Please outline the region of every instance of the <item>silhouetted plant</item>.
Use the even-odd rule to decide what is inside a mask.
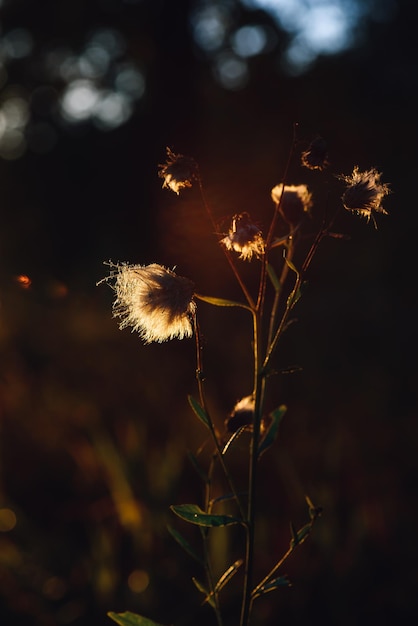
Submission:
[[[282,566],[296,548],[308,538],[321,511],[306,495],[307,521],[300,529],[290,524],[289,547],[283,555],[278,556],[274,565],[261,580],[255,580],[256,496],[259,459],[275,442],[280,424],[286,412],[286,406],[280,405],[267,415],[265,408],[269,382],[277,373],[271,365],[282,337],[292,320],[292,314],[301,297],[307,271],[323,239],[330,237],[338,239],[347,238],[344,234],[334,231],[336,219],[341,209],[360,215],[376,224],[375,213],[386,213],[381,202],[389,191],[388,186],[380,182],[381,174],[373,168],[362,173],[356,165],[351,176],[339,175],[334,178],[345,183],[341,203],[331,215],[327,210],[317,233],[304,232],[305,226],[311,227],[310,215],[314,208],[314,196],[306,185],[288,184],[288,171],[294,152],[294,141],[281,182],[272,188],[273,209],[269,226],[265,233],[247,212],[232,215],[228,232],[219,237],[220,247],[242,291],[243,301],[230,300],[197,292],[192,282],[155,263],[147,266],[109,263],[112,271],[103,281],[110,283],[116,294],[113,311],[122,328],[129,326],[140,334],[145,343],[194,336],[196,344],[196,374],[198,397],[190,396],[189,401],[192,411],[208,432],[215,451],[204,468],[198,454],[190,456],[204,484],[204,502],[199,504],[174,504],[171,509],[175,516],[201,529],[202,548],[199,553],[178,530],[170,528],[172,536],[203,570],[207,580],[192,579],[203,596],[202,604],[208,603],[213,609],[218,626],[223,626],[222,599],[230,581],[239,571],[243,572],[239,608],[231,623],[250,626],[253,604],[259,597],[290,584],[286,576],[281,573]],[[238,402],[225,420],[227,436],[218,433],[207,403],[197,300],[219,307],[239,307],[252,317],[252,334],[247,340],[253,352],[253,387]],[[158,169],[164,186],[179,194],[183,189],[198,185],[203,207],[209,217],[215,232],[219,230],[211,208],[206,199],[199,168],[194,159],[178,154],[167,148],[167,162]],[[245,541],[241,557],[230,564],[221,576],[216,575],[212,567],[209,548],[212,528],[240,526],[244,529]],[[248,474],[244,491],[237,488],[237,478],[229,466],[227,455],[244,432],[248,434]],[[316,138],[300,157],[302,166],[320,173],[329,166],[327,148],[323,138]],[[109,616],[121,626],[156,626],[156,622],[130,612],[118,613],[109,612]],[[258,287],[254,294],[247,285],[240,268],[240,262],[258,263],[259,269]],[[294,263],[295,250],[309,234],[312,242],[300,267]],[[225,492],[220,496],[213,493],[215,466],[220,467],[225,479]],[[278,247],[284,251],[280,259],[270,253]],[[286,234],[278,236],[279,229]]]

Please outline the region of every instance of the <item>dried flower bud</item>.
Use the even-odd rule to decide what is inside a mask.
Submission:
[[[259,257],[264,253],[265,243],[263,239],[261,231],[256,224],[252,222],[248,213],[244,213],[233,215],[231,226],[227,236],[221,239],[220,243],[224,245],[229,250],[233,250],[240,253],[240,258],[244,260],[251,260],[253,256]]]
[[[192,158],[184,156],[180,154],[175,154],[167,146],[166,150],[167,154],[167,160],[165,164],[159,165],[159,169],[158,176],[164,179],[163,187],[169,188],[178,195],[179,195],[181,189],[192,187],[192,182],[198,178],[198,168],[196,162]]]
[[[347,210],[366,218],[368,222],[371,218],[376,226],[373,212],[388,213],[381,205],[382,200],[389,192],[389,186],[380,182],[381,174],[374,168],[361,173],[356,165],[351,176],[340,176],[340,178],[346,182],[348,186],[342,197],[342,201],[344,206]]]
[[[327,145],[325,141],[322,137],[316,137],[310,144],[306,151],[302,152],[301,157],[301,162],[302,166],[306,167],[312,170],[321,170],[325,169],[328,165],[328,160]]]
[[[112,269],[110,275],[104,281],[114,281],[112,287],[116,294],[113,310],[114,317],[120,318],[119,328],[132,327],[132,331],[137,331],[145,343],[160,342],[175,338],[182,339],[193,334],[192,318],[195,312],[196,305],[193,299],[194,291],[194,285],[190,280],[177,275],[172,271],[158,264],[152,264],[147,266],[123,264],[117,265],[109,263]]]
[[[254,399],[252,395],[245,397],[238,401],[230,415],[225,422],[227,430],[232,433],[243,427],[248,427],[252,425],[254,417]]]
[[[278,206],[281,214],[283,218],[289,225],[294,226],[300,222],[306,213],[308,213],[312,205],[312,195],[308,190],[307,186],[303,184],[295,186],[296,185],[285,185],[283,190],[283,184],[278,184],[272,190],[271,195],[273,200]]]
[[[244,397],[237,402],[228,418],[225,421],[226,430],[230,433],[236,433],[239,429],[244,428],[251,431],[253,427],[255,403],[253,394]],[[263,435],[271,422],[271,417],[265,418],[263,415],[260,425],[260,435]]]

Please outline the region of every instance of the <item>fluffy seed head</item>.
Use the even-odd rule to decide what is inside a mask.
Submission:
[[[178,195],[179,195],[181,189],[191,187],[194,180],[197,180],[198,174],[198,170],[196,162],[192,158],[179,154],[173,153],[170,148],[166,147],[167,156],[167,160],[165,164],[159,165],[159,169],[158,176],[164,179],[163,188],[169,188]]]
[[[296,226],[307,212],[308,214],[312,204],[312,195],[305,184],[297,185],[284,185],[281,183],[273,188],[271,192],[272,199],[277,205],[282,216],[286,222],[292,226]]]
[[[160,342],[175,338],[181,339],[191,336],[193,332],[192,319],[195,312],[196,305],[193,299],[194,291],[194,285],[189,279],[178,276],[172,271],[158,264],[151,264],[146,266],[108,263],[111,267],[110,275],[103,280],[110,283],[115,292],[116,296],[113,306],[113,316],[120,319],[119,328],[132,327],[132,331],[137,331],[145,343]]]
[[[251,260],[253,256],[259,257],[264,253],[265,243],[263,239],[261,231],[256,224],[252,222],[248,213],[244,212],[233,216],[230,228],[227,236],[221,239],[220,243],[225,246],[228,250],[233,250],[240,253],[239,259],[247,260]]]
[[[381,173],[374,168],[360,173],[358,166],[355,166],[351,176],[340,176],[348,185],[342,197],[342,201],[344,206],[347,210],[366,218],[368,222],[371,218],[376,225],[373,213],[376,212],[387,214],[381,203],[383,199],[389,192],[389,187],[381,182]]]
[[[301,156],[301,160],[302,166],[306,167],[312,170],[323,170],[328,164],[328,160],[327,145],[325,141],[322,137],[316,137],[310,144],[306,151],[302,152]]]

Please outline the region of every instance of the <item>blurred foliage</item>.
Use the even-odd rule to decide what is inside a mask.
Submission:
[[[12,626],[96,625],[110,623],[106,611],[144,613],[163,623],[199,606],[200,598],[191,580],[195,568],[165,528],[173,522],[168,505],[200,499],[200,482],[185,454],[204,443],[205,432],[188,405],[187,394],[195,391],[193,341],[144,347],[136,336],[119,331],[110,311],[111,290],[94,285],[105,274],[102,261],[158,262],[178,269],[208,295],[234,298],[234,287],[192,189],[179,199],[161,189],[156,167],[164,158],[166,145],[197,158],[220,228],[236,211],[270,211],[269,189],[280,181],[296,120],[301,147],[319,133],[328,140],[333,170],[349,174],[352,165],[379,167],[395,193],[388,199],[389,218],[380,221],[377,233],[363,222],[341,224],[351,241],[327,240],[320,251],[298,309],[299,320],[284,339],[281,367],[300,365],[303,371],[279,378],[276,401],[289,407],[276,445],[263,456],[259,494],[260,568],[265,572],[290,543],[289,521],[298,527],[305,522],[305,493],[325,510],[311,537],[283,571],[294,584],[259,600],[259,623],[328,624],[410,623],[418,616],[415,532],[417,461],[415,230],[411,223],[411,186],[416,170],[416,41],[412,2],[399,0],[388,19],[362,22],[362,39],[352,48],[336,56],[321,57],[303,74],[290,76],[277,60],[290,36],[266,12],[252,13],[246,3],[228,2],[232,31],[251,23],[266,24],[278,46],[248,59],[249,77],[238,89],[225,89],[214,74],[211,60],[197,50],[188,19],[201,3],[139,0],[53,1],[3,0],[0,7],[2,66],[1,112],[16,125],[0,164],[2,225],[0,235],[0,622]],[[250,352],[241,340],[248,321],[245,312],[218,310],[200,303],[201,323],[205,337],[208,386],[219,429],[237,399],[248,393]],[[130,87],[129,106],[116,99],[74,123],[62,116],[61,102],[70,80],[93,80],[102,100]],[[91,79],[86,73],[105,56],[103,40],[113,47],[104,72]],[[213,548],[220,569],[233,544],[225,538]],[[340,199],[327,191],[315,201],[332,203]],[[316,186],[312,172],[303,180],[289,181]],[[128,69],[133,82],[118,81],[117,76]],[[246,471],[237,453],[236,472]],[[87,103],[98,94],[86,89]],[[56,74],[63,63],[68,74]],[[205,610],[197,618],[205,624]]]

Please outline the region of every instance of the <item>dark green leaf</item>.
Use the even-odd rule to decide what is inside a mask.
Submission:
[[[274,442],[277,436],[278,430],[280,423],[284,416],[288,408],[284,405],[281,405],[269,414],[272,420],[270,425],[267,431],[260,442],[258,450],[258,457],[260,457]]]
[[[204,602],[208,602],[212,608],[216,608],[215,607],[214,595],[210,593],[209,592],[206,588],[199,580],[194,577],[193,576],[192,580],[198,590],[205,595],[205,597]]]
[[[210,429],[210,426],[209,419],[206,412],[201,406],[198,402],[198,401],[193,398],[193,396],[189,395],[188,398],[189,403],[195,414],[204,425]]]
[[[291,524],[292,537],[291,542],[291,546],[292,548],[302,543],[310,535],[312,528],[312,523],[309,523],[304,526],[296,533],[295,534],[294,529],[292,525]]]
[[[289,579],[285,576],[281,576],[276,578],[269,581],[255,591],[252,598],[256,598],[269,592],[284,586],[291,586]]]
[[[296,273],[297,276],[299,276],[299,273],[294,264],[285,256],[284,255],[284,259],[289,268]]]
[[[170,508],[175,514],[184,520],[196,525],[206,527],[217,527],[240,523],[240,519],[227,515],[216,515],[208,514],[201,510],[199,506],[194,504],[185,504],[183,505],[172,505]]]
[[[204,564],[203,560],[196,554],[192,547],[189,543],[180,533],[170,526],[168,524],[167,528],[169,532],[172,536],[183,549],[196,561],[203,566]]]
[[[238,307],[246,309],[251,311],[251,309],[245,304],[230,300],[221,298],[205,296],[199,294],[195,294],[196,297],[201,300],[216,306],[225,307]]]
[[[149,619],[131,612],[117,613],[112,612],[108,612],[107,615],[120,626],[163,626]]]
[[[281,289],[281,285],[276,273],[272,265],[271,264],[267,264],[267,272],[273,286],[276,292],[280,291]]]

